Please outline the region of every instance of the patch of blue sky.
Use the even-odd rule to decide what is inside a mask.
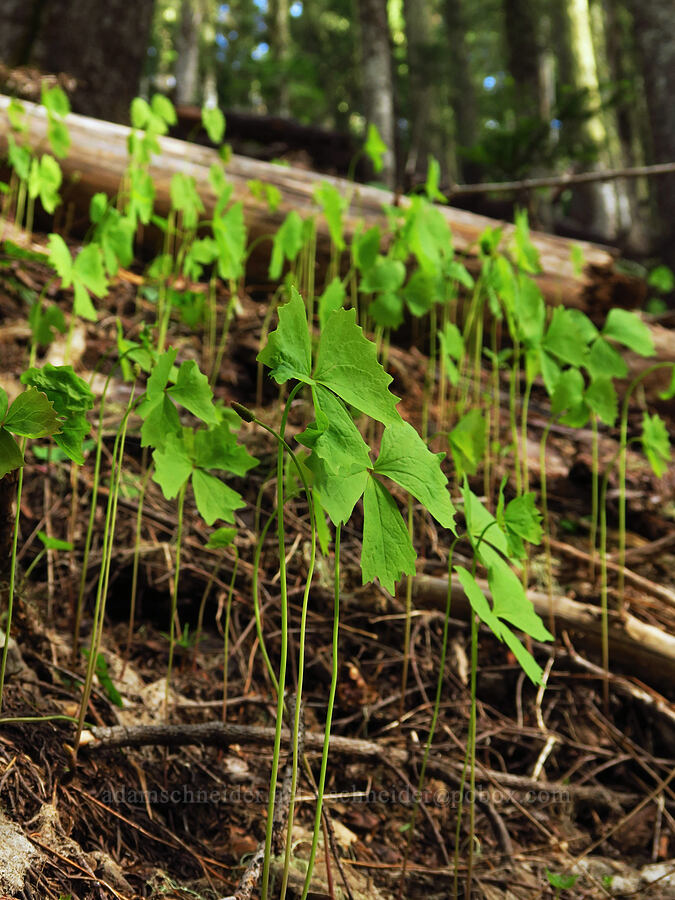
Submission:
[[[251,57],[255,60],[259,60],[263,58],[269,51],[269,46],[266,42],[262,42],[256,46],[251,53]]]

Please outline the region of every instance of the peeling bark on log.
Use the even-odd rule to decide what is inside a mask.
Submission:
[[[405,205],[408,201],[389,192],[301,169],[279,166],[234,155],[227,168],[228,177],[234,188],[234,199],[243,201],[246,221],[252,237],[273,232],[292,208],[307,217],[318,212],[313,197],[314,188],[323,181],[332,182],[343,194],[351,195],[351,203],[345,218],[345,235],[351,235],[359,220],[365,219],[367,226],[387,223],[381,208],[387,203]],[[596,311],[616,305],[634,306],[642,288],[640,280],[613,273],[614,251],[609,248],[532,231],[532,241],[539,252],[543,271],[537,279],[547,301]],[[71,155],[62,163],[65,179],[62,195],[82,208],[95,191],[117,194],[127,162],[127,140],[130,130],[123,126],[72,114],[67,120],[72,140]],[[157,193],[157,211],[164,214],[168,209],[171,176],[178,171],[194,176],[208,212],[213,206],[215,198],[208,183],[208,169],[219,158],[214,150],[169,138],[160,138],[161,155],[154,158],[151,170]],[[471,262],[479,235],[488,226],[503,225],[506,241],[514,226],[451,207],[440,207],[451,228],[455,248]],[[282,194],[282,202],[276,213],[270,214],[266,204],[252,197],[247,185],[252,178],[275,184]],[[43,108],[25,102],[29,117],[28,139],[34,147],[44,148],[46,144],[46,117]],[[6,112],[10,99],[0,95],[0,151],[4,149],[9,128]],[[570,250],[574,246],[579,246],[586,264],[580,276],[575,272]],[[319,251],[328,256],[329,240],[326,226],[319,221]]]

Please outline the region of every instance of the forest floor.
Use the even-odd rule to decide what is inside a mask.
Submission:
[[[661,664],[631,668],[612,660],[607,705],[597,656],[583,631],[558,632],[555,648],[535,644],[533,651],[548,675],[545,692],[533,688],[508,650],[486,631],[479,632],[476,803],[472,838],[467,800],[457,833],[460,783],[469,723],[469,622],[458,614],[451,621],[451,654],[428,775],[413,833],[408,826],[434,699],[443,617],[437,602],[416,583],[409,674],[402,700],[405,583],[393,599],[376,586],[360,586],[358,534],[350,528],[344,535],[339,689],[331,733],[349,739],[330,758],[326,791],[329,848],[320,850],[311,897],[394,898],[464,897],[469,864],[473,897],[502,898],[636,896],[675,897],[675,729],[675,681]],[[244,423],[240,436],[262,465],[232,484],[248,501],[238,517],[238,566],[231,613],[226,723],[239,726],[225,746],[200,745],[106,749],[93,738],[71,765],[72,724],[65,722],[3,724],[0,736],[0,884],[5,898],[181,898],[220,898],[232,894],[264,834],[272,743],[267,731],[275,723],[276,698],[258,649],[251,596],[252,559],[257,537],[254,509],[259,491],[263,514],[274,510],[274,444],[267,434]],[[136,421],[129,429],[103,642],[110,680],[123,701],[118,707],[101,679],[90,704],[89,719],[100,726],[162,724],[176,525],[175,508],[151,481],[143,508],[139,603],[129,645],[128,622],[142,455]],[[5,692],[3,717],[75,715],[84,660],[73,660],[71,610],[80,577],[75,562],[64,552],[37,566],[21,587],[12,632],[19,648]],[[223,620],[234,560],[231,549],[218,556],[204,548],[209,533],[194,511],[187,510],[178,612],[185,636],[172,682],[171,722],[182,727],[223,721]],[[628,566],[645,580],[625,586],[631,615],[669,634],[675,633],[675,609],[648,587],[675,588],[675,473],[656,481],[637,453],[629,458]],[[560,428],[552,430],[546,460],[552,521],[556,593],[598,609],[599,589],[587,561],[591,433]],[[82,540],[89,512],[93,452],[74,483],[68,463],[29,454],[21,511],[20,562],[23,572],[38,552],[38,530],[65,539],[76,484],[77,540]],[[234,319],[215,397],[246,404],[271,424],[280,420],[279,389],[265,378],[261,405],[257,405],[257,353],[268,300],[265,286],[250,288]],[[310,601],[304,709],[306,755],[317,774],[319,754],[311,735],[321,735],[330,679],[332,612],[331,570],[319,562]],[[34,262],[14,262],[0,273],[0,383],[12,397],[26,362],[30,337],[21,288],[42,291],[50,275]],[[131,338],[154,313],[131,280],[119,280],[97,325],[79,326],[73,340],[74,365],[86,379],[115,353],[117,316]],[[310,539],[306,504],[298,498],[288,504],[289,597],[291,604],[291,660],[296,659],[299,612]],[[402,416],[419,425],[426,359],[419,347],[400,337],[389,358]],[[258,571],[268,647],[275,666],[279,651],[277,538],[269,532]],[[290,893],[297,896],[314,817],[314,790],[303,773],[299,788]],[[418,574],[446,577],[448,552],[431,520],[418,519]],[[107,495],[105,480],[96,514],[97,537],[90,562],[88,607],[83,636],[88,636]],[[174,322],[168,342],[185,358],[200,359],[201,341],[189,328]],[[112,423],[128,400],[129,385],[114,380],[107,405]],[[534,548],[530,566],[531,588],[542,590],[543,550]],[[303,401],[296,402],[288,425],[291,436],[306,424]],[[197,648],[190,644],[205,591],[204,636]],[[539,487],[536,414],[532,434],[532,487]],[[613,458],[616,435],[608,434],[601,447],[601,463]],[[610,544],[615,549],[616,499],[610,488]],[[360,739],[378,744],[380,757],[366,756]],[[674,409],[664,404],[659,410],[673,433]],[[579,875],[575,883],[548,884],[551,876]],[[104,467],[110,459],[113,428],[104,442]],[[101,373],[91,383],[100,394]],[[54,363],[63,348],[48,351]]]

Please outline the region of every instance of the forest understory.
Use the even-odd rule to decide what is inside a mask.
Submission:
[[[675,476],[671,468],[658,480],[638,451],[628,450],[625,606],[617,612],[616,555],[609,561],[610,672],[603,676],[599,637],[600,571],[588,554],[592,431],[555,424],[545,454],[553,575],[554,645],[531,641],[529,647],[545,674],[545,689],[531,684],[510,650],[482,626],[478,642],[475,783],[471,808],[465,757],[470,721],[470,627],[466,601],[453,593],[442,699],[421,797],[416,792],[433,706],[442,641],[449,552],[447,536],[427,513],[414,506],[418,574],[412,580],[413,617],[407,619],[405,578],[393,598],[378,585],[361,585],[359,512],[342,531],[340,675],[332,723],[322,833],[310,898],[465,897],[503,898],[632,896],[675,897],[675,711],[673,694],[675,613]],[[260,466],[232,482],[247,504],[236,513],[237,541],[223,551],[204,549],[210,533],[187,496],[183,524],[176,646],[168,729],[164,704],[170,600],[176,565],[176,508],[151,480],[138,518],[144,457],[137,418],[129,420],[98,679],[87,710],[88,727],[75,765],[71,722],[3,722],[0,738],[0,884],[11,898],[213,898],[258,896],[252,859],[264,838],[276,705],[274,688],[260,654],[251,597],[255,566],[268,652],[276,669],[280,654],[278,541],[271,528],[255,563],[258,523],[274,510],[276,441],[254,424],[242,423],[238,437]],[[72,626],[80,575],[77,556],[51,549],[24,575],[41,548],[37,534],[81,543],[89,516],[95,454],[90,450],[76,480],[68,460],[28,450],[21,507],[20,567],[2,717],[75,716],[86,659],[73,657]],[[235,400],[271,426],[279,426],[284,390],[260,374],[256,361],[269,302],[267,285],[251,284],[240,294],[214,396],[227,406]],[[319,557],[309,602],[301,742],[309,773],[317,774],[331,675],[333,567]],[[136,336],[155,311],[136,292],[142,276],[122,272],[113,283],[98,323],[78,323],[70,339],[70,361],[99,397],[112,364],[120,319],[126,337]],[[46,268],[31,260],[6,258],[0,275],[0,384],[13,396],[31,335],[21,294],[27,289],[68,307]],[[420,428],[429,339],[421,324],[408,321],[393,335],[387,364],[403,418]],[[300,492],[288,502],[289,698],[297,679],[298,624],[311,541],[307,503]],[[129,401],[129,385],[113,373],[103,422],[102,467],[81,637],[89,640],[109,485],[106,478],[120,416]],[[300,897],[314,816],[314,784],[300,771],[288,894]],[[545,390],[535,382],[530,399],[527,442],[532,490],[540,486],[539,442],[547,421]],[[189,326],[173,319],[166,340],[184,358],[203,362],[204,344]],[[547,601],[543,547],[531,548],[528,589]],[[497,488],[507,469],[504,457],[485,480],[480,469],[469,481],[478,497]],[[616,548],[618,478],[612,473],[608,485],[608,546]],[[300,393],[290,409],[286,436],[293,437],[307,425],[307,402]],[[599,447],[601,473],[617,454],[617,428],[604,430]],[[136,616],[128,632],[137,527],[141,534]],[[508,444],[508,376],[501,373],[504,415],[497,431]],[[645,395],[673,432],[673,404]],[[57,339],[40,362],[63,363],[65,337]],[[646,648],[641,626],[664,636],[659,655]],[[228,666],[223,675],[223,636],[230,595]],[[638,401],[630,407],[629,435],[639,433]],[[273,834],[277,853],[283,855],[283,820]],[[231,299],[221,286],[217,299],[220,318]],[[427,411],[430,434],[438,415],[436,400]],[[462,499],[446,459],[453,501]],[[483,370],[482,391],[494,388],[492,372]],[[453,561],[472,566],[459,543]],[[283,865],[277,855],[270,870],[277,883]],[[282,740],[281,791],[288,787]],[[403,659],[408,620],[410,657]]]

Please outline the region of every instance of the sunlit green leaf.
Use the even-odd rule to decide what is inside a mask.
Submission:
[[[356,322],[355,309],[346,310],[342,309],[337,311],[329,318],[321,335],[317,354],[314,380],[329,388],[346,402],[378,421],[388,424],[401,420],[396,408],[398,399],[387,390],[392,379],[379,364],[375,345],[367,339]],[[305,326],[305,337],[308,356],[309,344]]]
[[[636,313],[616,307],[610,310],[602,332],[605,338],[612,339],[643,356],[648,357],[656,354],[651,333],[648,327]]]
[[[181,436],[171,433],[166,436],[163,449],[157,448],[153,451],[153,458],[155,469],[152,478],[161,488],[166,499],[174,499],[182,487],[188,479],[193,470],[193,462],[188,453]]]
[[[379,579],[383,588],[393,595],[396,582],[405,574],[414,576],[416,556],[408,531],[400,512],[392,496],[376,478],[369,476],[364,495],[364,521],[361,559],[362,579],[364,584]]]
[[[344,405],[332,392],[320,385],[315,385],[313,391],[317,421],[296,437],[298,441],[311,449],[318,457],[322,458],[330,471],[337,473],[346,474],[365,469],[371,466],[368,446],[365,442]]]
[[[366,140],[364,146],[364,151],[370,160],[376,173],[382,172],[384,160],[388,150],[387,146],[382,139],[377,128],[373,123],[369,123]]]
[[[212,107],[203,107],[201,112],[202,124],[211,142],[215,144],[220,144],[224,137],[226,125],[225,117],[220,109],[216,106]]]
[[[334,525],[349,521],[355,505],[363,494],[370,477],[366,469],[348,475],[343,472],[335,473],[328,468],[324,460],[312,453],[307,461],[307,465],[314,477],[314,487],[319,491],[321,498],[321,504],[330,517]]]
[[[52,402],[48,399],[46,394],[33,387],[19,394],[11,406],[4,419],[4,427],[14,434],[34,439],[52,435],[61,430],[63,419],[56,412]]]
[[[352,240],[351,249],[355,266],[362,272],[367,271],[375,262],[378,257],[381,239],[381,232],[379,226],[373,226],[362,233],[357,233]]]
[[[200,429],[195,434],[195,462],[198,467],[205,469],[220,469],[243,477],[247,472],[257,464],[257,459],[249,454],[245,447],[237,442],[236,436],[230,431],[230,427],[225,422],[208,429]]]
[[[327,222],[330,236],[333,243],[338,250],[344,250],[346,245],[343,236],[342,214],[346,207],[346,201],[334,185],[323,182],[314,189],[314,199],[322,209]]]
[[[645,413],[643,417],[641,442],[646,456],[654,473],[659,477],[663,476],[667,470],[671,459],[671,447],[667,428],[664,422],[657,414],[651,415]]]
[[[272,251],[269,268],[269,278],[274,281],[280,278],[285,260],[292,262],[296,257],[302,248],[304,240],[303,231],[303,221],[295,210],[291,210],[274,235]]]
[[[441,170],[440,165],[437,159],[430,155],[428,158],[428,164],[427,175],[425,185],[425,193],[428,199],[433,202],[447,203],[447,198],[439,189]]]
[[[197,468],[192,475],[192,483],[196,504],[200,515],[208,525],[212,525],[216,520],[222,520],[228,522],[234,522],[234,511],[245,505],[241,496],[217,477]]]
[[[15,469],[24,466],[24,459],[19,447],[14,439],[7,429],[0,427],[0,479]]]
[[[617,394],[612,382],[611,378],[604,377],[602,378],[596,378],[587,389],[584,395],[584,400],[602,422],[610,426],[614,424],[618,415],[618,399]]]
[[[49,252],[48,261],[62,281],[62,287],[67,288],[72,284],[72,273],[73,263],[71,253],[62,237],[57,234],[53,233],[48,236],[48,244]]]
[[[464,415],[449,433],[448,439],[454,463],[460,477],[465,473],[474,474],[485,456],[487,436],[485,419],[481,410],[474,408]]]
[[[583,333],[577,326],[577,321],[574,316],[569,315],[569,310],[559,305],[554,309],[552,318],[543,340],[543,347],[559,359],[571,365],[579,366],[583,363],[586,351],[586,344]]]
[[[403,302],[400,295],[392,293],[382,293],[377,295],[376,299],[368,305],[368,313],[372,318],[376,325],[381,328],[396,329],[403,323]]]
[[[318,311],[320,328],[323,329],[327,320],[333,312],[342,307],[346,296],[345,288],[341,279],[337,275],[328,285],[318,300]]]
[[[311,346],[307,324],[305,305],[296,288],[292,286],[290,300],[279,309],[279,323],[277,329],[269,335],[266,346],[258,355],[257,359],[271,369],[271,375],[279,385],[292,378],[311,384]],[[337,311],[328,321],[328,325],[341,314]]]
[[[408,422],[399,422],[385,428],[382,439],[380,453],[374,467],[374,471],[390,478],[414,496],[434,517],[444,527],[454,531],[454,521],[455,509],[451,501],[448,489],[447,479],[441,470],[440,464],[442,456],[432,453],[414,428]]]
[[[237,533],[236,528],[226,526],[222,526],[212,532],[205,546],[210,549],[222,549],[231,545],[235,540]]]
[[[38,531],[37,536],[42,543],[45,549],[52,550],[73,551],[73,543],[50,536],[43,531]]]
[[[213,394],[207,378],[200,370],[195,360],[188,360],[181,363],[175,385],[166,389],[166,393],[170,395],[172,399],[181,405],[195,416],[208,424],[217,424],[218,420],[213,403]]]
[[[598,336],[592,343],[586,362],[586,367],[592,379],[601,378],[622,378],[626,376],[628,371],[626,363],[618,351],[613,347],[602,337]]]
[[[543,530],[541,526],[541,515],[535,506],[535,493],[529,492],[511,500],[504,510],[503,517],[497,516],[499,522],[506,534],[509,544],[509,555],[518,559],[526,559],[525,541],[535,544],[540,544],[543,534]]]
[[[83,440],[91,429],[85,413],[94,407],[94,398],[90,388],[84,380],[77,376],[71,366],[54,366],[47,364],[41,368],[33,367],[21,374],[22,383],[34,386],[45,393],[53,405],[55,410],[63,419],[60,432],[53,436],[56,443],[72,460],[81,465],[84,463]]]

